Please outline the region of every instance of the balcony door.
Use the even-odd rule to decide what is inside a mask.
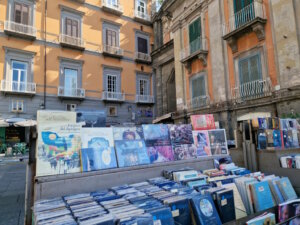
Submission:
[[[108,5],[116,7],[118,7],[118,0],[107,0]]]
[[[112,93],[116,93],[117,91],[117,76],[113,75],[107,75],[107,91]]]
[[[148,80],[144,79],[139,79],[139,91],[138,89],[139,95],[144,96],[150,95],[149,94]]]
[[[78,83],[77,85],[78,77],[78,72],[77,70],[65,68],[64,71],[65,76],[64,89],[64,95],[67,96],[77,96],[77,91]]]
[[[235,22],[236,28],[238,28],[249,22],[255,18],[255,12],[253,4],[253,0],[234,0],[234,8]]]
[[[106,44],[107,46],[118,47],[119,43],[118,45],[117,39],[118,40],[117,36],[117,32],[113,30],[107,29],[106,30]]]
[[[206,101],[207,101],[206,97],[206,93],[205,76],[201,75],[203,76],[200,76],[192,77],[190,81],[191,93],[191,105],[193,108],[197,108],[206,105]]]
[[[144,38],[140,37],[137,37],[137,44],[138,52],[141,53],[148,54],[148,40]]]
[[[28,64],[24,62],[13,60],[12,63],[12,75],[11,90],[13,91],[22,92],[26,91],[27,75],[28,68]]]
[[[29,6],[25,4],[17,3],[17,1],[14,5],[14,22],[26,25],[30,24],[29,23]]]
[[[201,19],[199,18],[197,19],[189,25],[189,38],[190,54],[192,54],[197,51],[201,49]]]
[[[65,20],[66,26],[65,31],[65,35],[72,37],[78,38],[79,36],[79,23],[78,21],[74,19],[66,18]]]

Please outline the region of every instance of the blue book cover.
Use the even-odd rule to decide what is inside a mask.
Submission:
[[[261,181],[263,182],[259,182],[251,184],[250,185],[253,197],[255,210],[257,212],[261,211],[274,207],[275,205],[271,191],[269,187],[268,181]]]
[[[189,205],[189,200],[187,199],[181,199],[181,200],[174,202],[168,204],[171,209],[175,224],[186,225],[190,225],[191,223],[191,217]]]
[[[144,214],[142,215],[141,215],[134,217],[129,220],[125,221],[122,221],[121,220],[120,225],[153,225],[154,223],[153,224],[153,219],[151,214]]]
[[[150,164],[150,160],[148,156],[147,151],[145,144],[143,140],[136,140],[134,141],[115,141],[115,144],[117,156],[118,166],[121,167],[126,167],[140,165],[146,164]]]
[[[233,190],[224,190],[222,191],[218,191],[216,194],[217,210],[218,208],[219,215],[222,222],[222,223],[226,223],[230,221],[232,221],[236,219],[235,209],[234,200]]]
[[[266,118],[258,118],[259,126],[260,129],[268,129],[267,121]]]
[[[219,217],[218,213],[216,209],[213,201],[210,195],[196,195],[191,199],[191,203],[195,220],[197,225],[222,225],[222,223]]]
[[[172,213],[169,207],[164,207],[156,209],[148,212],[151,214],[155,225],[175,225]]]
[[[289,179],[290,178],[285,177],[283,178],[282,178],[278,181],[276,181],[276,183],[278,186],[283,196],[285,201],[293,200],[298,198],[298,197]]]
[[[291,130],[282,130],[283,139],[283,143],[285,148],[291,148],[293,147],[293,143],[292,132]]]
[[[273,130],[273,135],[274,147],[277,148],[282,148],[282,147],[281,131],[279,130]]]
[[[144,138],[146,141],[153,140],[169,140],[170,142],[169,133],[168,125],[161,124],[157,125],[151,124],[147,124],[149,125],[142,125],[143,130]]]
[[[277,184],[276,185],[276,181],[278,181],[281,179],[278,177],[276,177],[268,181],[269,183],[270,188],[273,195],[275,199],[277,204],[283,203],[284,201],[284,199],[280,190]]]
[[[276,224],[276,220],[275,215],[276,214],[270,213],[256,217],[251,220],[247,221],[246,225],[274,225]]]
[[[143,132],[142,127],[113,127],[113,136],[115,141],[120,140],[140,140],[144,139],[143,134]]]
[[[259,150],[263,150],[267,148],[267,136],[265,132],[265,130],[258,130],[258,148]]]

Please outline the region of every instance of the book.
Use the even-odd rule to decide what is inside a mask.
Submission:
[[[80,164],[81,135],[81,124],[66,124],[64,125],[52,125],[40,127],[41,137],[38,138],[37,164],[36,169],[36,176],[57,175],[59,174],[76,173],[81,171]]]
[[[274,197],[275,201],[277,205],[284,202],[284,199],[278,186],[275,182],[281,179],[278,177],[276,177],[270,180],[268,180],[269,186],[272,193]]]
[[[113,127],[113,138],[115,141],[118,140],[142,140],[144,139],[143,135],[143,131],[142,127]]]
[[[204,130],[202,131],[193,131],[193,135],[194,143],[197,149],[197,155],[198,157],[205,156],[210,156],[211,154],[209,138],[208,131],[204,131]]]
[[[248,225],[275,225],[276,223],[276,221],[275,214],[271,213],[265,213],[261,215],[250,220],[245,223]]]
[[[205,130],[216,129],[215,125],[214,116],[211,114],[208,114],[204,115],[191,115],[191,123],[193,127],[193,130]]]
[[[274,141],[273,130],[269,129],[265,130],[265,131],[267,135],[267,147],[272,147],[270,148],[274,147]]]
[[[129,141],[124,140],[122,141],[115,141],[115,145],[117,157],[118,166],[121,167],[135,166],[139,165],[150,164],[150,160],[147,151],[145,144],[143,140],[139,140]]]
[[[285,225],[295,225],[300,224],[300,217],[298,217],[290,221],[287,221],[291,218],[297,215],[300,215],[300,200],[298,199],[289,201],[283,203],[278,206],[278,219],[279,223],[283,223]]]
[[[112,128],[82,128],[81,133],[82,142],[81,157],[81,163],[82,171],[84,172],[96,170],[113,168],[117,167],[116,155],[115,153],[113,137],[113,132]]]
[[[180,125],[168,125],[170,136],[170,138],[172,145],[192,144],[194,144],[192,129],[192,125],[190,124],[184,124]]]
[[[293,144],[293,138],[292,131],[290,130],[282,130],[282,135],[284,148],[292,148]]]
[[[259,129],[268,129],[267,120],[266,118],[258,118],[259,125]]]
[[[289,179],[290,178],[284,177],[277,181],[276,182],[276,183],[285,201],[294,200],[292,199],[297,199],[298,196],[297,195]]]
[[[282,148],[282,142],[281,131],[279,130],[273,130],[273,144],[275,148]]]
[[[300,131],[296,130],[292,130],[292,141],[293,139],[292,143],[292,147],[297,148],[299,147],[298,132]]]
[[[173,145],[174,159],[177,160],[184,160],[188,159],[197,158],[197,149],[195,145],[191,144],[186,144],[182,145]]]
[[[222,223],[219,216],[214,204],[214,203],[210,195],[206,194],[204,195],[195,195],[195,196],[191,198],[191,204],[196,223],[198,225],[204,225],[202,224],[209,225],[221,225]]]
[[[210,147],[212,155],[217,155],[228,154],[228,148],[226,136],[225,129],[218,129],[216,130],[210,130],[208,131],[210,143]]]
[[[155,163],[173,161],[174,159],[174,155],[170,139],[168,126],[166,125],[160,124],[162,125],[142,125],[143,130],[144,134],[145,143],[147,148],[148,155],[151,163]]]
[[[186,198],[182,196],[177,196],[179,197],[172,197],[164,201],[164,204],[168,205],[170,207],[175,224],[188,225],[192,224],[191,223],[191,218],[189,204],[189,200]]]
[[[255,212],[258,212],[274,207],[275,205],[271,191],[269,187],[269,185],[268,181],[264,181],[260,182],[257,182],[250,185],[253,196]]]
[[[216,197],[217,207],[219,214],[221,220],[223,224],[236,219],[235,208],[234,201],[234,197],[233,190],[223,190],[216,192]]]
[[[260,129],[259,131],[258,129],[258,138],[257,136],[258,144],[258,149],[261,150],[265,150],[267,147],[267,135],[265,131],[265,130]]]
[[[163,224],[170,225],[175,225],[172,213],[169,207],[161,207],[149,211],[149,212],[152,216],[154,223],[154,225],[165,225]]]

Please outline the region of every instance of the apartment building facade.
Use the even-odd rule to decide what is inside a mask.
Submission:
[[[295,114],[300,111],[299,91],[300,77],[300,20],[299,16],[300,6],[299,1],[289,0],[189,0],[182,1],[175,0],[166,0],[162,6],[160,13],[156,14],[156,23],[162,23],[161,27],[154,26],[154,32],[160,35],[163,41],[154,51],[158,52],[172,43],[173,49],[176,95],[176,111],[171,115],[174,122],[187,122],[191,114],[213,113],[216,120],[220,121],[220,126],[227,129],[229,139],[234,139],[234,130],[238,129],[237,121],[250,117],[255,113],[281,117]],[[166,113],[156,112],[164,121]],[[156,77],[160,75],[155,69]],[[161,75],[166,77],[168,73]],[[157,57],[161,57],[158,53]]]
[[[126,123],[132,123],[139,124],[152,122],[154,114],[153,108],[154,102],[154,86],[155,78],[152,74],[150,50],[153,40],[153,32],[151,22],[151,0],[39,0],[0,0],[0,78],[1,82],[0,109],[0,118],[18,117],[31,119],[35,119],[37,109],[58,110],[105,110],[107,117],[107,125],[118,125]]]

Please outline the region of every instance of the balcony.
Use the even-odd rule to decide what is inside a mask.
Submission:
[[[257,37],[259,41],[264,39],[265,35],[264,26],[267,20],[264,6],[262,0],[254,0],[254,2],[233,15],[229,18],[228,22],[223,24],[223,39],[226,40],[232,49],[233,53],[238,51],[237,46],[237,38],[243,35],[247,32],[251,31],[255,32]]]
[[[117,92],[113,92],[103,91],[102,94],[102,100],[105,101],[121,102],[124,102],[125,100],[125,93]]]
[[[136,9],[135,8],[134,15],[134,20],[136,20],[138,22],[143,23],[147,25],[150,25],[151,23],[151,16],[146,13],[141,12]]]
[[[148,95],[136,95],[136,103],[145,104],[154,104],[154,96]]]
[[[232,89],[232,99],[237,102],[241,102],[251,100],[257,99],[269,96],[273,95],[272,94],[272,84],[270,79],[265,79],[267,80],[257,80],[242,84]]]
[[[198,97],[192,98],[192,99],[188,101],[188,109],[190,110],[194,110],[204,108],[208,106],[209,106],[210,102],[210,100],[209,96],[200,96]]]
[[[61,46],[75,49],[80,50],[84,50],[85,48],[85,44],[83,39],[76,37],[69,36],[64,34],[60,34],[60,42]]]
[[[12,81],[2,80],[1,83],[1,91],[5,93],[20,94],[24,95],[25,94],[32,95],[36,94],[36,85],[35,83],[25,82],[16,82]]]
[[[124,53],[123,49],[122,49],[118,47],[107,45],[103,45],[103,54],[106,55],[119,58],[123,57]]]
[[[122,15],[123,13],[123,8],[120,4],[118,0],[117,1],[116,0],[117,4],[114,4],[112,0],[111,1],[107,0],[102,0],[102,9],[107,12],[117,15]]]
[[[195,40],[193,42],[189,43],[189,45],[181,51],[181,61],[189,71],[190,73],[191,67],[191,63],[193,60],[198,58],[199,59],[202,61],[203,66],[206,66],[207,64],[207,55],[208,53],[207,42],[206,38],[204,38],[200,36]]]
[[[32,26],[22,24],[11,21],[5,21],[4,26],[4,32],[8,35],[14,36],[27,39],[30,40],[35,40],[36,38],[36,28]]]
[[[150,54],[140,53],[142,52],[136,52],[135,55],[135,61],[141,63],[151,64],[152,61],[151,58]]]
[[[85,98],[85,90],[81,88],[74,88],[70,89],[63,87],[58,87],[58,97],[68,99],[77,99],[81,100]]]

